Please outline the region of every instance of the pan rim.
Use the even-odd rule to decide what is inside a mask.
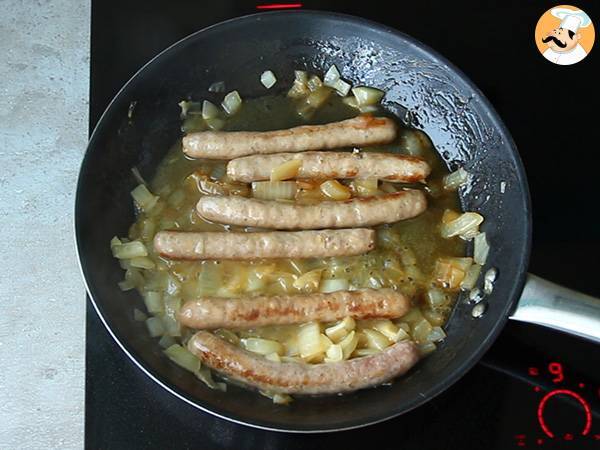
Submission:
[[[397,30],[370,20],[342,13],[311,10],[281,11],[263,12],[237,17],[217,23],[197,31],[170,45],[147,62],[126,82],[109,103],[92,131],[78,174],[74,213],[74,235],[79,268],[85,284],[87,295],[106,330],[131,361],[151,379],[168,392],[192,406],[216,417],[238,424],[264,430],[293,433],[320,433],[342,431],[365,427],[388,420],[415,409],[443,392],[461,378],[475,365],[496,339],[507,321],[510,312],[516,304],[525,282],[531,246],[531,233],[532,223],[530,194],[522,161],[513,139],[505,125],[487,98],[460,69],[436,51],[414,38]],[[289,16],[290,13],[308,19],[314,17],[330,19],[353,25],[365,26],[377,33],[393,34],[419,49],[433,59],[445,65],[467,86],[479,97],[485,113],[506,142],[516,162],[517,176],[520,181],[521,193],[526,211],[525,223],[526,227],[525,244],[520,253],[518,278],[513,284],[510,296],[502,312],[501,319],[495,323],[477,349],[450,375],[434,385],[419,398],[400,410],[383,411],[369,420],[346,420],[335,424],[309,428],[281,426],[275,421],[252,420],[233,412],[223,410],[215,405],[206,406],[190,395],[156,374],[124,339],[117,335],[110,324],[110,318],[104,313],[100,304],[96,301],[88,280],[85,261],[81,253],[80,217],[81,197],[84,182],[82,174],[88,163],[91,148],[104,128],[104,122],[115,104],[119,103],[125,92],[148,67],[156,64],[169,55],[172,49],[195,39],[200,35],[214,30],[238,25],[241,22],[247,22],[273,16]]]

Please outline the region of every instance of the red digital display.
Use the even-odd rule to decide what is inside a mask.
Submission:
[[[559,386],[549,391],[544,386],[544,382],[536,382],[533,388],[533,392],[538,392],[543,394],[537,405],[536,417],[542,434],[537,433],[532,436],[524,434],[518,434],[514,435],[517,447],[524,447],[533,444],[537,447],[542,448],[549,443],[547,439],[560,440],[572,446],[580,439],[600,440],[600,434],[592,432],[592,415],[590,403],[584,397],[588,383],[572,379],[566,387],[566,381],[570,380],[571,374],[566,375],[563,363],[552,361],[541,367],[527,367],[527,374],[533,378],[544,378]],[[575,428],[568,432],[553,430],[552,419],[553,413],[547,407],[554,408],[559,404],[552,406],[554,397],[562,397],[563,401],[566,397],[576,402],[576,409],[584,414],[575,413],[573,417],[575,421]],[[592,392],[600,397],[600,388],[594,388]],[[579,416],[581,425],[576,425]],[[549,411],[545,418],[545,410]],[[581,394],[576,390],[583,390]]]
[[[555,377],[551,380],[555,383],[559,383],[563,381],[564,379],[563,369],[562,364],[561,364],[557,362],[552,362],[548,365],[548,369],[551,374],[555,375]]]
[[[273,3],[271,4],[267,4],[257,5],[255,9],[264,10],[288,9],[302,8],[303,4],[301,3]]]

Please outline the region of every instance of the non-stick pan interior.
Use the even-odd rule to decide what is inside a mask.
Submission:
[[[307,12],[258,14],[230,21],[200,31],[162,53],[138,73],[118,95],[100,121],[94,133],[81,170],[77,195],[76,222],[78,249],[86,282],[98,312],[120,345],[141,368],[175,394],[205,410],[236,421],[267,428],[300,431],[336,430],[372,423],[408,411],[445,389],[470,368],[494,340],[521,288],[528,255],[530,218],[526,182],[512,139],[482,94],[455,68],[437,54],[411,38],[371,22],[342,15]],[[452,169],[463,164],[474,176],[471,188],[461,198],[466,210],[480,211],[487,218],[483,226],[493,247],[488,262],[500,273],[485,314],[477,320],[471,316],[472,306],[460,301],[447,328],[448,338],[410,374],[388,386],[341,396],[299,398],[289,406],[275,405],[257,394],[231,385],[227,393],[210,390],[191,375],[168,361],[154,339],[149,338],[143,323],[133,321],[133,307],[143,309],[142,299],[132,291],[122,293],[116,285],[124,274],[110,254],[109,241],[114,235],[124,236],[135,216],[129,193],[136,183],[129,170],[136,165],[146,179],[153,176],[153,169],[180,134],[179,101],[185,98],[206,99],[208,85],[220,79],[246,97],[262,95],[265,91],[258,79],[266,68],[276,72],[280,86],[289,86],[294,68],[322,72],[335,63],[344,77],[355,85],[364,84],[386,90],[385,106],[428,134]],[[130,119],[128,113],[132,102],[136,102]]]

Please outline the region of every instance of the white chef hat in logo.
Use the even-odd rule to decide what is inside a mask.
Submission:
[[[573,10],[565,8],[554,8],[550,11],[552,15],[562,20],[561,21],[560,27],[571,31],[575,33],[580,28],[585,28],[591,24],[591,19],[584,11],[580,10]]]

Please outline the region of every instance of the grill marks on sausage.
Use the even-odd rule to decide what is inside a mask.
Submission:
[[[410,310],[410,300],[401,293],[390,289],[364,289],[353,291],[340,291],[329,293],[319,293],[300,295],[262,296],[228,299],[208,297],[186,302],[179,311],[179,320],[183,325],[197,329],[236,328],[249,328],[261,326],[301,323],[311,321],[330,322],[350,316],[356,319],[379,318],[395,319],[401,317]]]
[[[208,332],[200,331],[191,338],[188,344],[188,349],[201,359],[203,363],[231,379],[244,383],[257,389],[280,393],[299,394],[322,394],[348,392],[380,384],[390,379],[405,373],[419,361],[419,351],[412,341],[401,341],[389,347],[380,353],[339,362],[320,364],[310,364],[291,362],[273,362],[235,346],[224,340]]]

